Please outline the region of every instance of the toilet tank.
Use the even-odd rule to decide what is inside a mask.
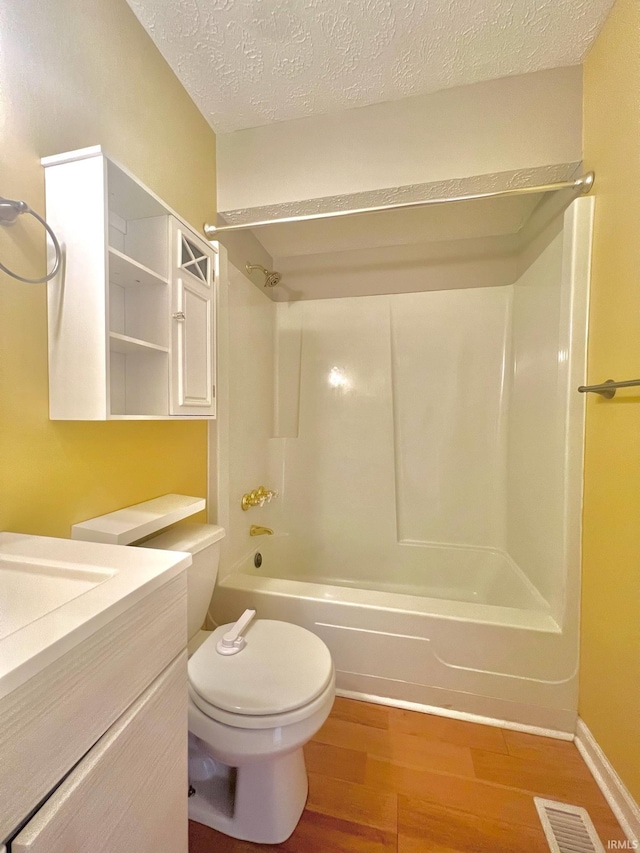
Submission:
[[[226,533],[222,527],[206,524],[185,524],[170,529],[140,544],[140,547],[192,553],[192,564],[187,570],[187,593],[188,637],[189,641],[198,632],[203,625],[212,595],[218,571],[221,543]]]

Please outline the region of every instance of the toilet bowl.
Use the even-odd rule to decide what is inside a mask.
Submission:
[[[203,754],[235,770],[226,782],[233,791],[233,804],[230,794],[220,800],[220,768],[213,765],[214,797],[206,779],[190,779],[194,793],[190,801],[190,814],[194,819],[235,837],[256,842],[280,843],[291,835],[304,809],[308,788],[302,747],[319,730],[331,710],[335,693],[334,669],[328,649],[318,637],[297,626],[277,621],[257,620],[245,631],[246,645],[237,655],[227,657],[217,653],[217,641],[231,626],[222,626],[214,631],[189,661],[189,730],[192,736],[190,743],[190,765],[201,764]]]
[[[281,843],[294,831],[305,805],[309,789],[302,746],[314,736],[329,715],[335,696],[335,673],[329,650],[319,637],[297,625],[273,620],[254,619],[243,632],[243,641],[233,653],[219,651],[220,642],[233,626],[224,624],[209,634],[189,659],[188,713],[189,743],[189,817],[235,838],[260,843]],[[220,542],[225,531],[212,525],[183,525],[144,543],[145,547],[192,552],[193,564],[188,571],[189,638],[197,634],[204,620],[216,577]]]

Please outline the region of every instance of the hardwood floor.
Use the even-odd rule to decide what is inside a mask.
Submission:
[[[309,797],[303,817],[290,839],[282,845],[261,845],[235,840],[197,823],[190,823],[190,853],[241,853],[279,851],[290,853],[506,853],[549,853],[533,801],[534,794],[583,806],[588,810],[606,850],[608,841],[625,841],[625,836],[573,743],[371,704],[337,698],[329,719],[305,749],[309,781]]]

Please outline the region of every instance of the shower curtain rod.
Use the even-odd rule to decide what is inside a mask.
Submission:
[[[254,228],[278,224],[285,224],[328,219],[395,210],[418,208],[449,203],[532,194],[552,192],[563,190],[573,190],[577,195],[589,193],[593,186],[595,176],[593,172],[589,172],[573,180],[528,187],[522,187],[453,197],[429,199],[354,209],[292,216],[269,220],[262,220],[234,225],[216,226],[209,223],[204,223],[203,232],[208,239],[216,239],[218,234],[248,230]]]

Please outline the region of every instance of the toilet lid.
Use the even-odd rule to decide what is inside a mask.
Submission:
[[[246,645],[239,653],[229,656],[219,654],[216,649],[217,641],[231,628],[233,623],[218,627],[189,660],[189,680],[193,689],[209,704],[232,713],[248,715],[269,715],[293,710],[308,704],[325,690],[333,676],[333,665],[329,650],[321,639],[309,631],[293,624],[272,620],[258,620],[252,622],[245,632]]]

